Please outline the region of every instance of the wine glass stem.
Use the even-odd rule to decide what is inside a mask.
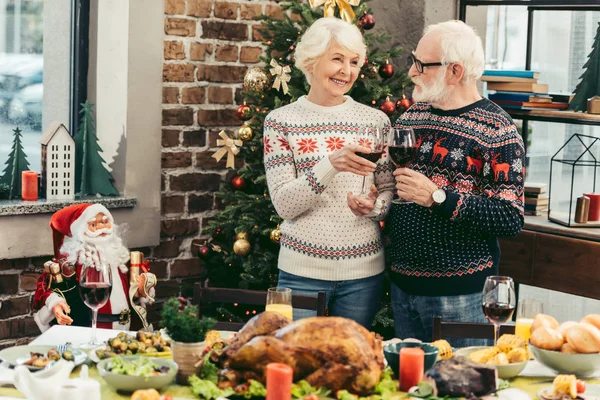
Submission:
[[[493,325],[494,327],[494,346],[498,345],[497,344],[499,331],[500,326],[494,323]]]
[[[96,344],[96,334],[97,318],[98,310],[93,310],[92,313],[92,331],[91,344]]]
[[[365,195],[366,194],[365,187],[366,180],[366,176],[363,177],[363,182],[362,186],[361,195]]]

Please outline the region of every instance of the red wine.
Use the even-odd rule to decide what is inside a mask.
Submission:
[[[368,153],[356,152],[355,154],[370,161],[375,163],[376,162],[378,161],[382,154],[382,152],[376,152]]]
[[[515,306],[505,303],[484,303],[482,307],[483,307],[483,311],[487,318],[493,323],[500,324],[505,322],[510,319],[514,311]]]
[[[406,167],[413,159],[416,153],[417,147],[397,147],[389,146],[388,149],[390,157],[395,164],[400,167]]]
[[[110,296],[111,291],[112,287],[109,283],[89,283],[85,284],[80,284],[79,289],[80,295],[86,305],[91,308],[100,308],[106,304]]]

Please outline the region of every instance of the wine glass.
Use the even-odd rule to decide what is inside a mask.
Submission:
[[[494,326],[494,345],[498,344],[497,343],[500,326],[512,317],[516,304],[516,296],[513,279],[507,276],[487,276],[483,290],[483,311],[487,318]]]
[[[265,311],[272,311],[277,312],[290,319],[291,320],[293,319],[292,296],[292,291],[290,288],[278,287],[273,287],[268,289],[267,294],[266,306]]]
[[[80,274],[79,283],[79,292],[82,299],[86,306],[92,310],[92,335],[89,345],[96,345],[100,344],[96,338],[96,330],[98,310],[106,304],[110,297],[112,286],[112,276],[110,267],[103,263],[98,266],[94,265],[83,266]]]
[[[368,160],[375,163],[379,160],[382,155],[385,143],[384,130],[378,126],[369,125],[360,127],[358,131],[357,141],[357,145],[368,148],[372,151],[369,153],[356,152],[355,154]],[[366,176],[364,176],[360,196],[366,197],[370,191],[365,188]]]
[[[522,337],[526,342],[529,340],[531,333],[531,326],[536,315],[543,313],[543,305],[542,301],[533,299],[520,299],[517,308],[517,316],[515,326],[515,335]]]
[[[394,127],[390,130],[388,138],[388,152],[390,158],[396,167],[404,167],[408,166],[415,156],[417,149],[417,144],[414,131],[411,127],[401,126],[397,127]],[[398,198],[391,201],[392,203],[399,204],[409,204],[413,202]]]

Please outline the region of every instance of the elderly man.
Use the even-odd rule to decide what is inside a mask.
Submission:
[[[482,290],[487,276],[497,275],[500,256],[498,237],[517,235],[523,226],[524,145],[511,118],[502,109],[479,94],[476,85],[484,70],[484,55],[481,40],[472,28],[460,21],[448,21],[428,27],[413,54],[409,75],[415,85],[413,97],[417,102],[404,113],[395,125],[413,128],[419,147],[413,160],[406,168],[399,168],[394,171],[398,196],[409,202],[405,204],[394,204],[387,218],[386,228],[390,241],[386,261],[390,269],[396,335],[401,338],[414,337],[427,341],[431,340],[433,317],[439,315],[445,321],[485,322],[482,306]],[[474,345],[476,341],[456,340],[454,346]]]

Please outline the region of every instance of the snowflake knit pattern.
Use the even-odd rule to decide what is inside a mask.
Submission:
[[[430,209],[414,204],[394,204],[386,222],[386,233],[389,237],[390,245],[386,253],[392,281],[408,294],[422,296],[444,296],[474,293],[482,290],[486,276],[497,274],[500,252],[497,237],[517,235],[523,226],[524,147],[522,140],[510,116],[495,104],[485,98],[458,110],[442,111],[424,103],[416,103],[399,118],[395,125],[411,126],[414,130],[418,146],[416,155],[409,168],[422,173],[446,192],[447,198],[442,205]]]
[[[394,184],[392,173],[393,167],[386,154],[378,160],[375,174],[366,178],[367,187],[374,183],[380,192],[373,211],[367,216],[358,217],[353,214],[347,204],[347,193],[360,194],[364,177],[352,173],[336,171],[329,160],[329,154],[351,144],[359,144],[359,132],[365,127],[376,126],[389,131],[390,119],[380,111],[356,102],[347,96],[341,105],[326,107],[310,102],[304,95],[295,102],[272,111],[266,118],[264,124],[264,160],[269,191],[276,211],[284,220],[280,228],[282,234],[278,268],[284,271],[299,276],[320,280],[337,281],[366,278],[383,272],[385,266],[378,220],[384,219],[388,210]],[[362,144],[369,148],[369,140],[362,137]]]

